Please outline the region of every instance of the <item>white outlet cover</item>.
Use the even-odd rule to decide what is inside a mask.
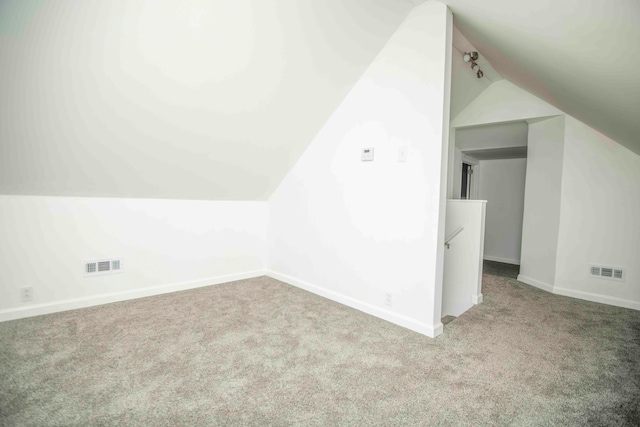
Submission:
[[[398,162],[406,162],[408,161],[409,147],[407,146],[400,146],[398,149]]]
[[[390,307],[393,306],[393,294],[389,292],[386,292],[385,295],[385,305]]]
[[[21,287],[20,290],[20,298],[21,302],[28,302],[33,301],[33,291],[34,293],[33,287]]]
[[[374,159],[374,148],[363,148],[361,152],[361,160],[364,161],[373,161]]]

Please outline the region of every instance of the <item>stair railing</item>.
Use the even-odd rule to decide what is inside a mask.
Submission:
[[[448,250],[449,248],[450,250],[450,245],[452,240],[465,229],[464,228],[463,226],[459,227],[446,238],[444,243]]]

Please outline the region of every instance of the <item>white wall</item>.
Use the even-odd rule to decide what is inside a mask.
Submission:
[[[476,75],[471,69],[468,63],[463,62],[463,55],[464,51],[477,51],[458,29],[454,27],[453,34],[452,64],[450,115],[451,121],[457,116],[492,84],[488,77],[478,79]],[[454,157],[461,156],[459,149],[456,153],[456,132],[451,132],[451,141],[449,145],[448,178],[447,199],[460,198],[460,180],[461,166],[458,162],[454,161]],[[497,74],[495,78],[500,78]]]
[[[561,189],[564,148],[564,135],[565,117],[561,116],[529,124],[529,139],[526,176],[520,275],[520,279],[551,291],[554,286],[560,216]]]
[[[555,291],[562,294],[640,309],[640,157],[632,152],[569,116],[566,123],[563,176]],[[627,268],[626,282],[619,282],[589,277],[589,269],[592,264]]]
[[[460,227],[464,228],[461,232],[451,239],[449,248],[445,252],[445,263],[442,304],[442,316],[452,315],[457,317],[476,304],[481,303],[483,298],[482,291],[483,252],[485,233],[485,223],[486,201],[482,200],[448,200],[446,218],[446,239],[450,238]]]
[[[453,162],[448,164],[452,171],[449,176],[448,195],[448,199],[460,199],[461,195],[462,176],[462,171],[463,155],[460,149],[455,146],[449,150],[453,152],[452,158]],[[457,133],[457,130],[453,131]],[[453,146],[453,140],[452,143]]]
[[[269,256],[269,273],[275,277],[430,336],[441,333],[440,316],[444,227],[444,208],[448,114],[451,13],[442,3],[428,2],[414,9],[326,124],[270,199]],[[360,162],[360,150],[367,147],[375,148],[375,161]],[[402,164],[397,161],[399,147],[409,148],[408,162]],[[391,294],[392,306],[386,305],[387,294]]]
[[[501,80],[494,83],[471,102],[463,111],[453,118],[451,123],[453,127],[465,127],[525,120],[536,118],[553,116],[563,114],[561,111],[506,80]]]
[[[526,122],[522,121],[509,122],[487,125],[462,128],[457,129],[456,134],[456,147],[464,151],[471,150],[494,149],[516,147],[527,147],[528,126]]]
[[[525,182],[527,159],[504,159],[502,160],[494,160],[480,161],[479,188],[479,199],[487,201],[484,259],[514,264],[520,264],[524,205]]]
[[[268,220],[267,202],[226,202],[137,199],[71,198],[32,196],[0,196],[0,222],[3,226],[0,248],[0,321],[201,286],[264,274],[266,263],[266,232]],[[125,267],[124,273],[87,278],[83,274],[83,260],[122,256]],[[19,287],[34,286],[34,302],[21,303]]]
[[[470,64],[463,61],[464,52],[477,51],[460,31],[454,26],[453,30],[452,69],[451,92],[451,101],[450,106],[452,118],[456,116],[489,86],[492,82],[488,75],[492,73],[488,69],[481,64],[487,73],[484,78],[478,79],[476,73],[472,71]],[[494,77],[499,78],[499,75],[493,71]]]

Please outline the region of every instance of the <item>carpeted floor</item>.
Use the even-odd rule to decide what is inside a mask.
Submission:
[[[640,312],[552,295],[504,277],[484,275],[484,302],[447,325],[442,336],[431,339],[265,277],[139,300],[9,322],[0,323],[0,426],[59,426],[116,425],[164,426],[193,425],[320,425],[539,426],[640,425]]]
[[[516,279],[519,273],[520,269],[519,265],[508,264],[499,262],[484,260],[483,263],[483,273],[486,274]]]

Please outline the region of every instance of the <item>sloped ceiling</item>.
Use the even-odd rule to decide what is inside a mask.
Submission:
[[[145,1],[1,0],[0,13],[0,194],[23,194],[231,200],[262,200],[268,197],[414,5],[409,0],[327,1],[305,0],[149,0]]]
[[[478,79],[476,75],[471,69],[470,64],[463,61],[464,52],[476,51],[477,50],[454,25],[452,43],[453,41],[452,58],[452,71],[450,107],[450,117],[452,121],[458,114],[495,81],[503,79],[491,66],[488,62],[482,60],[480,64],[485,74],[484,78]]]
[[[495,0],[442,0],[453,12],[456,25],[468,39],[489,61],[503,77],[585,123],[640,155],[640,0],[541,0],[531,1]],[[413,0],[417,5],[423,1]]]

